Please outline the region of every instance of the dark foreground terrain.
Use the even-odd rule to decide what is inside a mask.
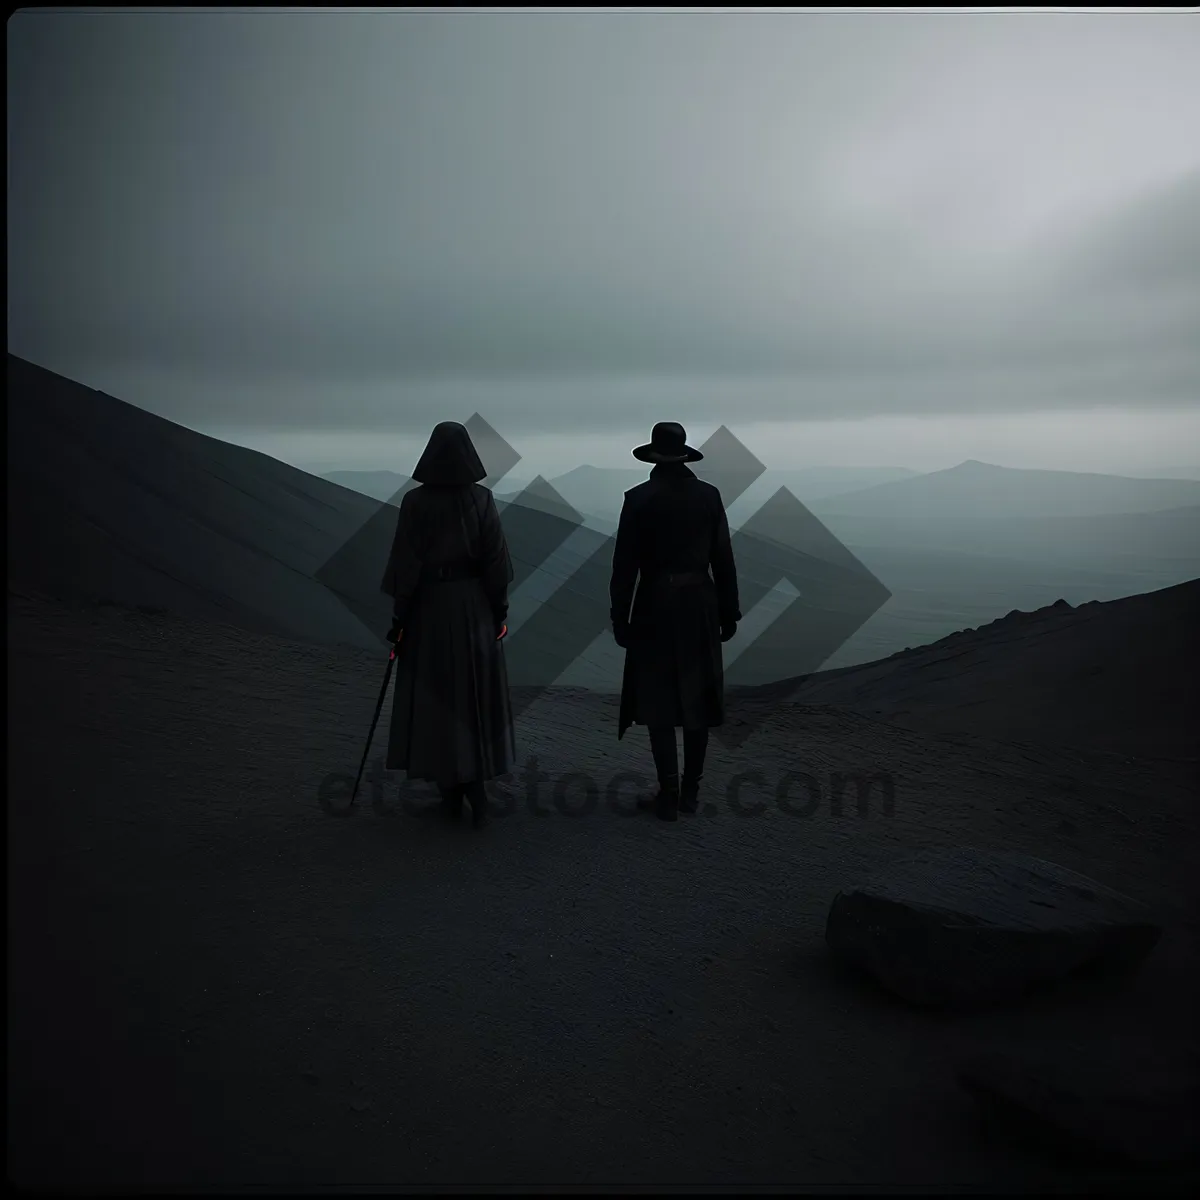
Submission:
[[[714,742],[705,787],[714,810],[671,826],[611,810],[603,792],[617,771],[651,772],[642,731],[617,743],[612,700],[563,692],[530,708],[519,730],[521,754],[538,757],[541,816],[516,782],[514,809],[478,833],[422,816],[433,797],[377,774],[352,818],[334,819],[318,802],[324,778],[355,771],[381,676],[381,657],[115,607],[75,607],[9,589],[9,1180],[38,1187],[422,1185],[765,1185],[1057,1190],[1110,1183],[1146,1189],[1138,1171],[1056,1158],[984,1133],[955,1072],[974,1053],[1103,1040],[1142,1053],[1195,1047],[1198,823],[1195,762],[920,732],[837,708],[784,705],[735,754]],[[997,1011],[952,1015],[909,1009],[834,966],[822,939],[827,910],[840,886],[912,849],[958,844],[1027,850],[1165,908],[1170,928],[1139,974],[1121,985],[1078,981]],[[888,773],[895,788],[890,816],[876,791],[863,815],[852,800],[835,815],[826,785],[811,817],[782,813],[770,793],[786,770]],[[575,818],[555,809],[554,780],[586,771],[600,790],[596,811]],[[726,794],[731,778],[750,768],[762,773],[742,799],[768,799],[764,813],[739,817]]]

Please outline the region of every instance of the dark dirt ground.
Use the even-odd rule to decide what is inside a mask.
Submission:
[[[983,1135],[954,1070],[967,1053],[1079,1040],[1195,1047],[1198,825],[1196,763],[923,733],[836,708],[785,705],[735,753],[713,743],[704,787],[718,811],[669,825],[605,808],[575,819],[556,812],[546,783],[541,816],[523,802],[480,833],[403,810],[392,775],[347,819],[331,819],[317,801],[323,778],[356,770],[383,669],[382,657],[110,607],[80,608],[9,593],[9,1182],[42,1188],[674,1185],[925,1188],[941,1191],[1151,1189],[1139,1173],[1055,1160]],[[1166,908],[1171,928],[1139,975],[1121,985],[1076,982],[998,1012],[956,1015],[912,1011],[835,968],[823,946],[824,917],[839,887],[912,848],[966,843],[1034,852]],[[612,699],[567,691],[535,704],[519,726],[520,746],[552,777],[585,770],[602,786],[618,770],[652,773],[643,730],[617,743]],[[895,782],[894,813],[834,814],[736,816],[725,801],[729,778],[754,767],[770,788],[784,771],[888,771]]]

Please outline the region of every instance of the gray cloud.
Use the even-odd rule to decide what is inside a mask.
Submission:
[[[1195,303],[1200,290],[1200,168],[1108,214],[1068,243],[1068,252],[1063,255],[1063,286],[1100,288],[1123,295],[1134,294],[1144,300],[1160,295],[1170,299],[1183,296]],[[1179,314],[1195,321],[1197,308],[1179,308]]]
[[[10,21],[10,348],[55,368],[156,398],[152,407],[175,420],[305,428],[426,424],[447,406],[502,408],[512,429],[641,424],[648,399],[722,420],[735,400],[742,419],[997,412],[1106,405],[1193,406],[1200,397],[1200,255],[1197,238],[1200,25],[1186,15],[646,14],[54,14],[26,11]]]

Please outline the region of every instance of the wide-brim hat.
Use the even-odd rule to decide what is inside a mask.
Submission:
[[[656,463],[695,462],[702,460],[704,456],[701,451],[688,445],[686,431],[682,425],[672,422],[660,422],[653,427],[651,442],[632,449],[633,456],[641,461]]]

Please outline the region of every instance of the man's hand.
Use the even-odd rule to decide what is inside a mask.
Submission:
[[[613,621],[613,635],[617,645],[621,648],[627,649],[629,642],[629,623],[626,621]]]
[[[387,635],[387,640],[389,644],[397,644],[401,638],[403,632],[403,628],[398,619],[394,617],[390,628]]]
[[[496,625],[496,641],[501,641],[507,634],[507,624],[500,620]]]
[[[722,643],[730,641],[736,633],[737,629],[737,621],[732,622],[724,622],[721,624],[720,639]]]

